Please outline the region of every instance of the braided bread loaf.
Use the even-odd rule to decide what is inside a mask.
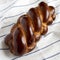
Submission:
[[[16,25],[15,23],[11,30],[10,34],[8,34],[5,38],[5,42],[7,46],[9,46],[11,52],[15,55],[22,55],[30,51],[35,48],[37,41],[39,41],[39,40],[41,36],[42,35],[46,34],[48,30],[48,25],[52,24],[52,23],[54,20],[56,16],[55,15],[55,11],[54,7],[50,6],[48,6],[45,2],[41,2],[38,7],[32,8],[27,12],[27,14],[20,16],[19,19],[18,18]]]

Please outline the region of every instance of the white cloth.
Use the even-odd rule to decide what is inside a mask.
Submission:
[[[6,45],[5,47],[4,41],[4,37],[9,33],[11,28],[14,23],[16,23],[17,20],[19,16],[23,15],[24,14],[32,7],[34,7],[38,5],[38,3],[42,1],[42,0],[24,0],[26,1],[22,0],[16,0],[15,2],[4,10],[2,9],[0,12],[0,60],[60,60],[60,1],[58,0],[44,0],[47,4],[48,2],[48,5],[51,5],[55,7],[56,11],[56,18],[52,25],[49,26],[48,33],[46,35],[42,36],[42,37],[38,43],[37,44],[36,48],[32,51],[26,54],[21,57],[17,56],[14,56],[14,55],[10,53],[9,49]],[[3,0],[1,1],[5,1],[7,0]],[[1,5],[0,8],[2,8]]]

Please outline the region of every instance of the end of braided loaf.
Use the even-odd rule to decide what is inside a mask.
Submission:
[[[52,23],[55,19],[56,15],[55,14],[55,8],[51,6],[48,6],[45,2],[41,2],[37,7],[33,8],[30,9],[27,13],[27,14],[20,16],[19,19],[18,19],[16,24],[14,25],[13,26],[10,32],[10,34],[8,34],[5,38],[5,42],[8,47],[9,47],[11,52],[15,55],[20,55],[20,56],[24,54],[29,52],[35,48],[36,44],[39,40],[41,36],[42,35],[46,34],[48,30],[48,25],[52,24]]]

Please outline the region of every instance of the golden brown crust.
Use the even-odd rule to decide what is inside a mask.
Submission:
[[[45,35],[46,34],[48,30],[48,26],[44,23],[42,25],[42,33],[40,34]]]
[[[55,11],[55,8],[53,6],[49,6],[50,13],[52,18],[53,18],[54,21],[56,17]]]
[[[5,38],[5,42],[7,46],[9,46],[11,53],[13,53],[15,55],[20,55],[20,56],[28,52],[29,52],[35,48],[36,44],[39,40],[41,36],[42,35],[46,34],[48,30],[48,25],[52,24],[52,23],[54,20],[56,16],[55,14],[55,10],[54,7],[50,6],[49,7],[46,3],[42,2],[41,2],[38,7],[34,8],[31,8],[27,13],[27,14],[20,16],[19,19],[18,19],[16,24],[14,24],[10,32],[10,34],[8,34]]]

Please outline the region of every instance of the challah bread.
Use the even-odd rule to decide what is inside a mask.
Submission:
[[[37,43],[40,39],[41,36],[47,33],[48,29],[48,25],[52,24],[52,23],[55,19],[56,15],[55,14],[55,8],[51,6],[48,6],[45,2],[41,2],[38,6],[38,7],[33,8],[29,9],[29,11],[25,14],[19,17],[19,19],[18,19],[16,24],[14,24],[10,32],[10,34],[8,34],[5,38],[5,42],[8,47],[9,47],[11,52],[15,55],[20,55],[20,56],[24,54],[29,52],[34,49]]]

